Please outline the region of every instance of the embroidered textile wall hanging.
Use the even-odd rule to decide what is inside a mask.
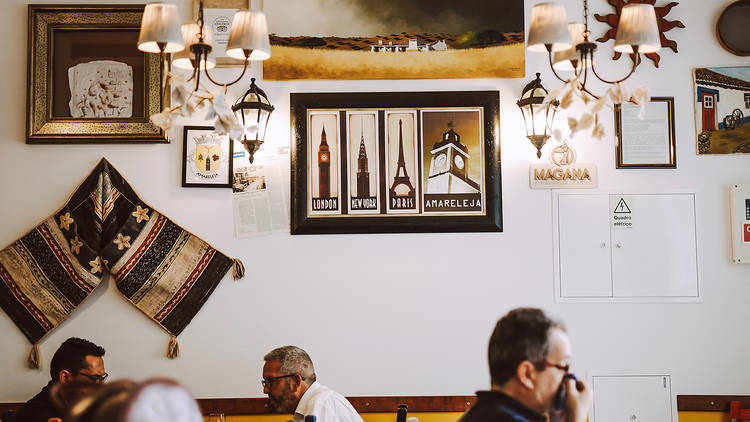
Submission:
[[[29,358],[29,366],[39,368],[38,342],[73,313],[100,283],[106,270],[110,273],[119,291],[124,297],[171,334],[167,356],[173,358],[180,355],[176,338],[190,322],[231,267],[235,280],[243,276],[244,268],[239,260],[227,257],[196,236],[185,230],[141,200],[127,182],[106,159],[102,159],[61,209],[18,240],[0,251],[0,305],[33,345]]]

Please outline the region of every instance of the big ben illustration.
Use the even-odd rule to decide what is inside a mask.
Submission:
[[[318,150],[319,184],[319,198],[330,198],[330,151],[326,137],[325,127],[323,125],[321,136],[321,141]]]
[[[480,192],[480,185],[468,178],[468,168],[470,155],[467,146],[461,143],[461,137],[454,129],[452,122],[448,122],[448,131],[443,133],[442,138],[434,144],[430,152],[432,155],[427,183],[426,193],[431,194],[470,193]]]
[[[368,170],[368,160],[363,133],[362,131],[358,159],[357,182],[357,197],[362,198],[370,196],[370,174]]]

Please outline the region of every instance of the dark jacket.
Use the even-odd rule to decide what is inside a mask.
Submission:
[[[53,384],[51,380],[39,393],[27,402],[24,405],[17,413],[15,416],[15,422],[46,422],[51,418],[62,418],[61,412],[54,406],[50,392]]]
[[[547,420],[545,416],[532,411],[516,400],[501,392],[497,391],[479,391],[477,394],[477,399],[473,406],[459,419],[459,422],[543,422]]]

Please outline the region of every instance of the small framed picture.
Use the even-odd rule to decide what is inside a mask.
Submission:
[[[233,153],[233,147],[228,135],[218,135],[212,126],[185,126],[183,133],[182,187],[214,187],[227,188],[232,187],[231,180],[233,169],[232,161]]]
[[[203,14],[204,23],[206,30],[210,32],[213,46],[212,53],[217,67],[242,67],[244,61],[232,58],[226,55],[226,49],[230,31],[234,15],[237,11],[250,9],[250,0],[203,0],[204,9]],[[200,0],[193,0],[193,14],[194,20],[198,18]]]
[[[631,103],[615,104],[615,121],[617,137],[616,154],[616,168],[676,168],[674,109],[674,97],[652,97],[650,102],[646,104],[643,117],[639,106]]]

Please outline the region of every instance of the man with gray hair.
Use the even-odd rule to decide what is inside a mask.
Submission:
[[[308,354],[300,348],[295,346],[284,346],[275,349],[264,356],[264,361],[262,385],[264,393],[268,395],[271,410],[277,413],[294,413],[294,420],[303,420],[306,416],[315,415],[318,422],[363,422],[363,420],[345,397],[324,386],[317,381],[313,364]]]

